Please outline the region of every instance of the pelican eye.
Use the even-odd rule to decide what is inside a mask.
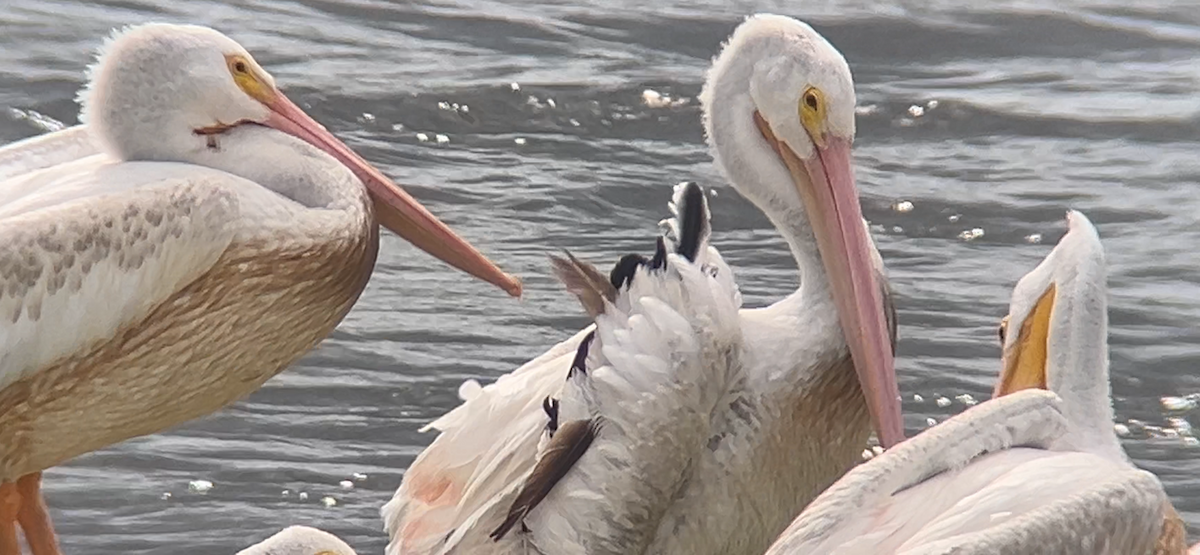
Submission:
[[[227,65],[231,73],[236,77],[249,77],[254,75],[247,60],[243,55],[237,54],[231,54],[226,56]]]
[[[810,109],[815,110],[819,109],[819,100],[817,96],[814,92],[810,90],[804,95],[804,99],[805,103]]]
[[[826,129],[826,104],[823,91],[810,85],[801,95],[799,105],[799,117],[802,125],[814,143],[819,147],[823,147]]]
[[[1009,316],[1006,315],[1002,320],[998,328],[998,334],[1002,347],[1005,342],[1008,324],[1009,320]]]
[[[249,96],[264,103],[268,103],[274,100],[275,94],[273,86],[268,83],[260,71],[256,70],[249,60],[241,54],[226,55],[227,66],[236,85]]]
[[[824,95],[821,90],[810,85],[803,93],[801,97],[801,106],[800,108],[801,116],[818,117],[818,116],[823,118],[825,109]]]

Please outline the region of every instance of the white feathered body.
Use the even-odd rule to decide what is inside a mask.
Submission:
[[[596,338],[587,355],[588,374],[566,378],[576,351],[588,329],[481,391],[469,386],[464,404],[431,425],[443,432],[410,468],[398,492],[382,511],[392,540],[388,555],[438,553],[614,553],[760,553],[802,507],[858,460],[870,430],[868,416],[844,342],[819,332],[806,335],[797,330],[838,330],[835,311],[811,303],[829,293],[804,289],[770,308],[739,310],[740,298],[731,271],[714,248],[705,247],[695,263],[670,254],[665,275],[640,269],[629,287],[595,323]],[[528,533],[518,527],[496,543],[488,535],[501,521],[546,447],[548,418],[541,405],[546,396],[561,400],[559,421],[603,417],[599,434],[585,455],[524,520]]]
[[[1117,555],[1151,554],[1161,533],[1167,497],[1155,476],[1123,462],[1092,453],[1054,449],[1068,433],[1059,398],[1037,389],[987,402],[909,440],[906,444],[853,470],[810,505],[768,550],[769,555],[797,554],[864,555],[1008,554]]]
[[[365,285],[374,262],[379,238],[367,198],[353,173],[327,155],[291,137],[253,126],[229,131],[228,140],[253,140],[259,147],[243,155],[269,164],[273,154],[288,155],[289,167],[274,169],[274,182],[260,183],[214,168],[174,162],[121,162],[89,145],[82,126],[0,148],[0,259],[0,447],[0,482],[52,466],[79,454],[131,437],[150,433],[213,411],[249,393],[315,345],[341,320]],[[278,192],[294,190],[307,179],[325,184],[310,196],[291,198]]]
[[[840,555],[932,555],[939,554],[1184,555],[1186,532],[1156,476],[1132,466],[1113,430],[1108,368],[1106,278],[1103,249],[1096,231],[1080,212],[1068,212],[1069,231],[1046,259],[1015,286],[1005,336],[1005,362],[997,397],[953,417],[851,471],[804,510],[767,553],[771,555],[824,553]],[[1022,373],[1036,367],[1047,389],[1008,390],[1018,363],[1025,363]],[[1044,316],[1035,316],[1034,303],[1049,302],[1053,309]],[[1030,331],[1033,325],[1048,326],[1040,332]]]
[[[863,267],[865,254],[880,278],[883,265],[872,243],[851,228],[859,217],[849,152],[854,133],[854,93],[849,67],[835,48],[806,25],[789,18],[760,14],[741,24],[713,63],[700,98],[706,135],[718,168],[732,186],[766,214],[788,245],[797,264],[800,289],[767,308],[742,309],[732,276],[714,250],[703,248],[685,255],[700,270],[697,275],[673,262],[666,274],[625,292],[598,318],[588,364],[597,367],[590,390],[566,379],[584,331],[488,387],[465,387],[464,403],[431,426],[441,433],[411,466],[383,514],[390,539],[387,555],[458,553],[648,553],[672,555],[759,555],[807,503],[860,459],[872,426],[867,403],[842,330],[859,316],[849,313],[860,293],[875,299]],[[546,397],[561,400],[560,420],[603,417],[595,443],[527,516],[508,510],[540,481],[539,465],[563,452],[547,431]],[[873,344],[879,314],[864,309],[870,330],[852,336],[871,401],[890,441],[896,441],[899,408],[891,397],[892,363],[884,345]],[[523,517],[498,543],[489,537],[499,524],[510,524],[514,515]],[[885,289],[882,301],[894,341],[894,315]],[[675,222],[687,222],[686,210],[675,210]]]

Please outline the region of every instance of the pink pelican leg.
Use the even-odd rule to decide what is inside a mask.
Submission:
[[[60,555],[56,539],[46,506],[41,494],[41,471],[21,476],[15,483],[0,483],[0,555],[21,555],[17,532],[17,524],[21,527],[32,555]]]
[[[60,555],[54,531],[48,511],[41,492],[41,487],[42,472],[36,472],[20,477],[16,483],[16,487],[20,501],[17,514],[17,520],[24,532],[26,540],[33,555]]]
[[[20,496],[15,483],[0,483],[0,555],[21,555],[17,532],[17,522],[20,503]]]

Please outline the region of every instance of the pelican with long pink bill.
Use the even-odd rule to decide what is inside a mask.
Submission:
[[[580,297],[596,323],[486,388],[470,382],[459,389],[466,402],[430,425],[441,433],[413,464],[383,514],[391,539],[388,555],[547,553],[759,554],[811,499],[859,461],[873,426],[885,447],[904,440],[893,362],[895,321],[881,262],[863,219],[851,166],[855,97],[850,71],[840,52],[806,24],[782,16],[760,15],[741,23],[712,67],[701,97],[708,140],[718,166],[736,190],[765,212],[788,244],[798,267],[799,290],[770,306],[744,310],[731,271],[707,245],[708,207],[698,187],[684,186],[675,195],[677,253],[660,250],[643,272],[639,258],[625,258],[607,280],[572,260],[567,286]],[[600,293],[579,295],[581,283]]]
[[[250,393],[320,342],[348,312],[369,280],[377,256],[380,223],[436,257],[517,297],[522,286],[287,99],[245,49],[219,32],[204,27],[150,24],[118,32],[104,47],[81,96],[83,125],[0,147],[0,555],[19,555],[18,524],[33,555],[59,553],[40,492],[41,471],[79,455],[129,438],[155,432],[214,411]]]

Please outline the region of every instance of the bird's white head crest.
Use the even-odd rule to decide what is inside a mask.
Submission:
[[[854,110],[856,99],[850,68],[841,53],[806,23],[784,16],[760,14],[750,17],[736,29],[713,64],[708,83],[701,99],[707,112],[716,108],[711,105],[719,94],[714,88],[725,74],[738,73],[737,86],[748,94],[755,108],[770,126],[775,136],[786,143],[803,159],[814,155],[814,143],[829,135],[852,141],[855,134]]]
[[[216,129],[244,122],[263,123],[270,113],[267,105],[277,94],[273,79],[241,45],[217,31],[202,26],[153,23],[128,27],[113,34],[100,50],[96,63],[89,68],[88,83],[78,96],[82,107],[80,119],[90,127],[106,149],[117,158],[128,160],[178,159],[180,149],[202,148],[204,143],[193,136],[197,130]]]
[[[259,543],[240,551],[237,555],[355,555],[355,551],[339,537],[319,529],[303,526],[294,525],[286,528]]]
[[[760,14],[751,16],[736,28],[711,66],[700,97],[706,134],[714,159],[732,186],[766,213],[778,224],[793,225],[799,220],[792,210],[804,203],[791,181],[806,178],[787,166],[786,154],[792,154],[797,163],[816,160],[819,146],[840,145],[846,158],[856,132],[854,108],[856,100],[851,72],[842,54],[808,24],[785,16]]]

